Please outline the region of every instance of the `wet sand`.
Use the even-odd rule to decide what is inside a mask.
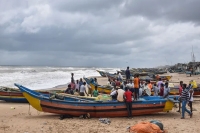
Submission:
[[[170,133],[198,133],[200,130],[200,105],[199,107],[200,101],[200,96],[196,96],[198,97],[194,97],[195,102],[194,100],[193,107],[197,110],[193,112],[193,118],[189,118],[187,112],[185,115],[185,119],[181,119],[181,114],[176,112],[178,108],[173,108],[173,110],[168,113],[162,112],[164,113],[157,113],[152,115],[136,116],[131,119],[127,119],[126,117],[110,118],[111,124],[109,125],[101,123],[98,118],[85,119],[73,118],[68,118],[61,120],[59,119],[59,115],[52,114],[48,113],[38,112],[28,104],[24,103],[25,104],[19,103],[8,103],[0,100],[0,133],[65,133],[79,133],[77,132],[86,133],[108,133],[106,132],[115,133],[122,133],[127,132],[126,128],[135,124],[142,121],[149,121],[153,119],[159,120],[164,124],[164,128]],[[169,73],[174,77],[169,82],[178,82],[182,80],[186,83],[193,79],[200,83],[200,75],[188,77],[184,74],[173,74]],[[98,77],[98,84],[107,84],[107,78]],[[14,107],[15,109],[10,108]]]

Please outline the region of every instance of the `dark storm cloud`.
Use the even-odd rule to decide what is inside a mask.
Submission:
[[[42,1],[39,0],[35,1],[5,1],[1,0],[0,13],[0,65],[41,65],[72,66],[80,66],[123,67],[128,65],[131,67],[151,67],[179,62],[185,62],[190,61],[191,48],[193,45],[197,60],[199,55],[197,49],[200,42],[200,33],[198,9],[199,2],[194,0],[172,1],[159,1],[151,0],[147,1],[125,0],[84,0],[78,1],[66,0],[50,1],[46,0]]]
[[[127,0],[125,6],[124,4],[123,14],[128,16],[133,15],[133,16],[136,15],[147,17],[149,19],[165,19],[168,21],[188,22],[191,22],[198,23],[198,25],[200,21],[200,17],[197,17],[200,11],[199,5],[200,7],[200,1],[196,0],[175,0],[171,1],[161,0],[147,0],[149,1],[143,0],[138,0],[140,1],[134,0]]]

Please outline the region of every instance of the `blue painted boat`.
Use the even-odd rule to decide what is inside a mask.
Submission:
[[[38,92],[33,91],[21,85],[17,84],[15,84],[22,92],[24,96],[28,101],[35,109],[39,111],[52,113],[64,115],[78,116],[89,113],[91,117],[115,117],[126,116],[128,115],[125,103],[124,102],[112,101],[107,101],[101,102],[103,101],[83,100],[81,101],[77,99],[78,100],[71,101],[67,99],[52,99]],[[132,115],[139,115],[150,114],[159,112],[163,112],[172,110],[174,104],[173,99],[163,99],[162,97],[156,96],[149,96],[141,98],[140,99],[140,100],[132,102]]]

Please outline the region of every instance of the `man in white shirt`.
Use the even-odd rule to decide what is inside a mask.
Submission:
[[[117,90],[117,99],[119,102],[123,102],[124,100],[124,95],[125,91],[122,89],[122,85],[121,88]]]
[[[154,92],[154,96],[158,96],[159,90],[159,89],[156,84],[154,84],[153,89]]]
[[[79,92],[80,96],[85,96],[85,92],[86,93],[88,97],[88,93],[86,91],[86,86],[85,88],[86,82],[83,82],[83,86],[82,84],[80,88],[80,94]]]
[[[123,78],[120,72],[118,72],[118,78],[121,83],[123,79]]]
[[[166,82],[165,85],[164,89],[164,93],[163,97],[166,98],[168,97],[170,92],[170,88],[168,86],[168,82]]]
[[[128,88],[133,94],[134,90],[134,84],[132,80],[130,80],[130,82],[125,86],[128,87]]]

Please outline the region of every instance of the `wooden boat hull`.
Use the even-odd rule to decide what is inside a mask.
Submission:
[[[110,94],[112,89],[113,88],[109,87],[97,86],[97,90],[101,93]],[[85,80],[88,85],[90,85],[90,90],[91,92],[95,90],[95,84],[91,83],[89,79],[84,77],[83,79]]]
[[[27,103],[28,102],[24,96],[23,96],[22,92],[8,92],[0,91],[0,100],[3,100],[7,102],[21,102],[19,103],[23,102],[21,103]]]
[[[4,87],[1,88],[7,88],[8,90],[9,91],[5,91],[1,89],[0,90],[0,100],[6,101],[7,102],[11,102],[24,103],[28,103],[27,99],[23,96],[23,94],[19,89]],[[38,91],[41,92],[43,94],[49,95],[48,94],[50,93],[47,91]]]
[[[91,117],[115,117],[126,116],[128,115],[125,103],[123,102],[112,101],[104,102],[95,102],[93,101],[89,102],[69,101],[65,100],[49,99],[49,97],[47,97],[22,86],[17,84],[15,84],[23,93],[23,94],[28,101],[36,110],[46,112],[64,115],[79,116],[84,114],[89,113]],[[140,100],[132,102],[132,115],[140,115],[151,114],[159,112],[167,111],[171,110],[174,104],[171,100],[164,99],[161,97],[156,97],[150,96],[152,97],[146,97]]]
[[[96,70],[98,73],[99,71],[99,73],[102,77],[106,77],[106,73],[102,71],[98,70]]]
[[[179,95],[179,87],[173,87],[171,88],[170,89],[170,95]],[[194,90],[194,94],[192,95],[200,95],[200,87],[192,89]]]

